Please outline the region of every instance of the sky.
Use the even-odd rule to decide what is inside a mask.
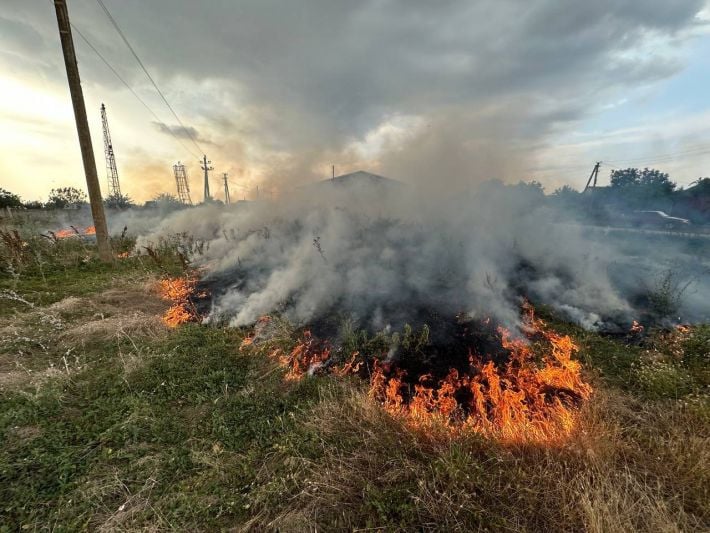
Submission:
[[[179,125],[116,32],[97,0],[68,0],[70,17],[76,27],[152,110],[147,110],[75,31],[74,36],[101,187],[107,192],[99,105],[106,104],[122,191],[138,202],[162,193],[176,194],[172,165],[181,160],[187,167],[194,201],[202,198],[202,178],[198,160],[204,152],[212,162],[211,189],[218,199],[222,194],[221,175],[227,172],[232,198],[287,194],[296,185],[330,176],[332,164],[338,174],[363,169],[407,182],[452,188],[488,179],[541,181],[549,192],[564,184],[581,189],[596,161],[603,161],[600,183],[606,183],[612,168],[658,167],[683,186],[710,172],[710,3],[706,0],[476,0],[312,0],[297,2],[266,0],[102,0],[189,132]],[[0,18],[0,185],[27,200],[45,200],[51,188],[65,186],[86,187],[52,2],[48,0],[3,0]]]

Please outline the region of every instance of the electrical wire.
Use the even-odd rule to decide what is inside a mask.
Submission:
[[[636,158],[613,160],[608,160],[607,163],[620,164],[622,165],[627,164],[640,163],[653,164],[663,162],[669,162],[681,157],[693,157],[710,153],[710,145],[701,145],[676,152],[667,153],[645,158],[641,157]]]
[[[102,0],[96,0],[107,16],[110,21],[125,44],[132,54],[143,71],[174,116],[183,130],[201,154],[205,152],[200,146],[188,128],[183,123],[153,78],[150,74],[130,43],[114,18]]]
[[[137,93],[120,74],[79,29],[75,24],[71,23],[72,28],[87,45],[102,61],[133,95],[152,115],[161,126],[188,152],[195,158],[200,158],[197,154],[183,143],[181,139],[177,136],[171,128],[165,124],[155,112]]]

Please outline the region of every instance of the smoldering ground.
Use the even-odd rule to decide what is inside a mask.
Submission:
[[[653,321],[707,321],[710,315],[707,244],[648,238],[644,235],[608,238],[581,226],[559,223],[561,213],[533,188],[489,182],[451,196],[422,194],[418,189],[400,184],[361,179],[345,185],[326,182],[298,190],[279,201],[243,203],[230,206],[206,205],[154,218],[128,213],[121,219],[141,233],[137,249],[179,232],[206,243],[191,261],[204,269],[203,279],[213,293],[208,320],[224,321],[237,326],[254,323],[262,314],[281,313],[300,326],[324,319],[348,319],[365,328],[375,330],[425,322],[431,312],[450,317],[461,311],[478,318],[491,317],[512,328],[518,324],[520,304],[524,298],[549,306],[588,329],[623,329],[640,317]]]

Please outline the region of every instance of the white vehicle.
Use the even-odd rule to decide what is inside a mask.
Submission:
[[[633,217],[634,221],[638,224],[645,227],[651,227],[669,229],[684,229],[689,227],[691,222],[687,219],[671,216],[662,211],[635,211]]]

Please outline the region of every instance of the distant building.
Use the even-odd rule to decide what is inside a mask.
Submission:
[[[346,188],[355,187],[361,187],[371,189],[375,189],[380,188],[394,191],[406,186],[403,182],[368,172],[360,170],[306,185],[304,188],[337,186]]]

